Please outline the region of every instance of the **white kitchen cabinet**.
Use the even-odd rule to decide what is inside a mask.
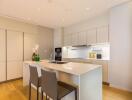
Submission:
[[[9,80],[17,78],[22,77],[22,67],[23,63],[22,65],[23,59],[23,34],[22,32],[12,31],[7,31],[7,80]]]
[[[0,82],[6,81],[6,35],[5,30],[0,29]]]
[[[38,42],[39,38],[38,34],[32,33],[24,33],[24,60],[26,61],[27,60],[31,60],[32,59],[33,49],[34,47],[35,49],[35,45],[39,45],[39,40]]]
[[[108,26],[105,26],[97,28],[97,43],[104,43],[109,42],[109,30]]]
[[[5,61],[6,59],[6,35],[5,30],[0,29],[0,61]]]
[[[87,35],[85,31],[83,32],[79,32],[78,35],[78,45],[86,45],[87,44],[87,40],[85,39],[87,39]]]
[[[102,72],[103,76],[103,82],[105,82],[109,83],[108,80],[108,61],[98,60],[91,62],[94,64],[102,65],[102,66],[103,74]]]
[[[64,42],[64,46],[68,46],[83,45],[90,45],[98,43],[105,43],[109,42],[109,29],[108,25],[104,26],[103,26],[87,30],[82,32],[70,33],[64,33],[64,39],[63,37],[64,41],[62,42]]]
[[[4,62],[0,62],[0,82],[6,81],[6,63]]]
[[[70,33],[64,33],[64,46],[71,46],[72,40],[71,41],[72,37],[72,34]]]
[[[72,33],[71,36],[71,45],[74,46],[78,45],[78,41],[79,37],[78,38],[78,33]]]
[[[93,29],[89,29],[87,32],[87,44],[89,45],[97,43],[96,42],[96,40],[97,36],[96,38],[97,34],[96,28]]]
[[[21,61],[8,61],[7,64],[7,80],[15,79],[18,78],[22,77],[22,72],[23,68],[22,70],[23,62]]]
[[[71,46],[82,45],[86,45],[86,32],[79,32],[81,33],[78,32],[76,33],[64,33],[64,46]]]

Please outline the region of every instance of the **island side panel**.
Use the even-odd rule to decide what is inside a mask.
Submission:
[[[29,79],[30,75],[28,74],[30,74],[29,69],[29,64],[25,63],[23,63],[23,86],[28,86],[29,84]]]
[[[102,68],[100,68],[102,67],[98,68],[87,73],[80,76],[80,100],[102,100]]]

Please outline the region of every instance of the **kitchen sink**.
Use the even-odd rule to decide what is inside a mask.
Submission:
[[[69,62],[63,61],[58,61],[52,60],[54,61],[49,61],[49,63],[61,64],[65,64]]]

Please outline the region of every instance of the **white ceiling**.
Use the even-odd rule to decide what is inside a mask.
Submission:
[[[87,20],[87,19],[97,15],[104,12],[108,10],[112,7],[119,4],[131,0],[0,0],[0,16],[4,16],[17,19],[18,20],[26,21],[27,22],[31,22],[35,24],[49,27],[53,28],[60,27],[69,26],[69,25],[77,23],[81,21]]]

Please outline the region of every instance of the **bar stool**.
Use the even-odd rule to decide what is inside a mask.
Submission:
[[[35,87],[36,85],[37,91],[37,99],[35,100],[39,100],[39,88],[41,85],[41,77],[38,76],[38,74],[37,67],[29,65],[30,73],[29,87],[29,100],[31,100],[31,85],[32,83]]]
[[[41,84],[41,91],[42,95],[41,100],[43,100],[43,92],[45,92],[48,96],[54,100],[62,100],[60,99],[72,92],[75,91],[75,100],[77,100],[77,88],[75,87],[60,81],[57,81],[56,74],[55,72],[45,71],[46,70],[41,70],[42,77]],[[46,100],[47,100],[47,96],[46,95]]]

